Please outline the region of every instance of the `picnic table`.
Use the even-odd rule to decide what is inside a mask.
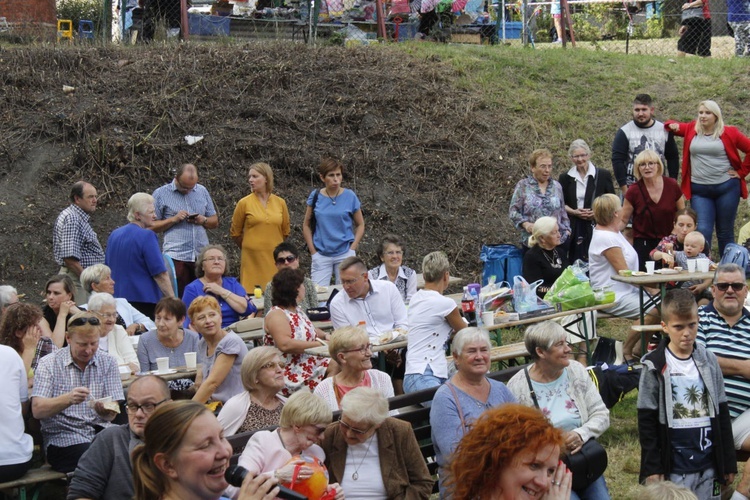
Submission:
[[[264,318],[248,318],[234,323],[228,326],[227,330],[232,331],[238,335],[243,341],[247,342],[252,341],[256,343],[262,340],[265,334],[263,327]],[[313,321],[313,326],[314,326],[323,330],[329,330],[333,328],[330,320],[325,321]]]
[[[169,369],[171,370],[167,373],[161,374],[155,371],[147,372],[150,374],[156,375],[166,381],[176,380],[186,378],[195,379],[197,373],[197,369],[189,369],[185,366],[180,366]],[[122,381],[123,388],[126,389],[139,377],[148,374],[143,372],[142,374],[138,375],[131,374],[130,378]]]

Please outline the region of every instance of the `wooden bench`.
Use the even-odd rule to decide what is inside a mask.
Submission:
[[[0,483],[0,491],[19,489],[18,496],[19,500],[36,500],[39,496],[42,487],[45,483],[63,480],[67,482],[68,478],[67,474],[52,470],[48,464],[37,469],[31,469],[23,476],[16,480],[4,483]]]

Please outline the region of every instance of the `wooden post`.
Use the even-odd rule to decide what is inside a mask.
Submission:
[[[563,29],[562,40],[563,47],[565,47],[567,43],[567,32],[571,33],[570,34],[572,47],[575,47],[575,38],[572,24],[570,14],[570,10],[569,5],[567,0],[560,0],[561,4],[561,24]]]
[[[187,4],[187,0],[180,0],[180,14],[181,34],[183,40],[188,40],[189,38],[188,10]]]

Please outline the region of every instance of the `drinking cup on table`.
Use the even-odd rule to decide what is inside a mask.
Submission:
[[[648,274],[653,274],[655,270],[655,261],[648,261],[645,263],[647,275]]]
[[[197,353],[195,352],[188,352],[184,354],[185,361],[186,363],[186,367],[188,370],[192,370],[196,369],[197,363]]]
[[[482,313],[482,321],[484,326],[493,326],[494,324],[494,311],[487,311]]]
[[[696,271],[696,267],[697,263],[696,264],[696,259],[688,259],[687,262],[687,268],[688,272],[692,273]]]
[[[167,357],[161,357],[156,359],[157,365],[157,371],[160,373],[165,373],[169,371],[169,358]]]
[[[701,272],[708,272],[709,268],[710,260],[706,258],[698,258],[700,259],[696,259],[696,266],[698,271]]]

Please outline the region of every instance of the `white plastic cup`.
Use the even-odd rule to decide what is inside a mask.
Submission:
[[[188,352],[184,354],[184,357],[187,369],[192,370],[196,369],[197,363],[197,353],[195,352]]]
[[[655,270],[655,261],[648,261],[645,263],[647,275],[648,274],[653,274]]]
[[[708,272],[709,268],[710,260],[706,258],[698,258],[700,259],[696,259],[697,263],[697,268],[699,272]]]
[[[494,324],[494,311],[487,311],[482,313],[482,319],[483,325],[487,327],[489,326],[493,326]]]
[[[161,357],[156,359],[157,365],[157,371],[160,373],[165,373],[169,371],[169,357]]]
[[[692,273],[696,271],[696,259],[688,259],[687,262],[687,268],[688,272]]]

